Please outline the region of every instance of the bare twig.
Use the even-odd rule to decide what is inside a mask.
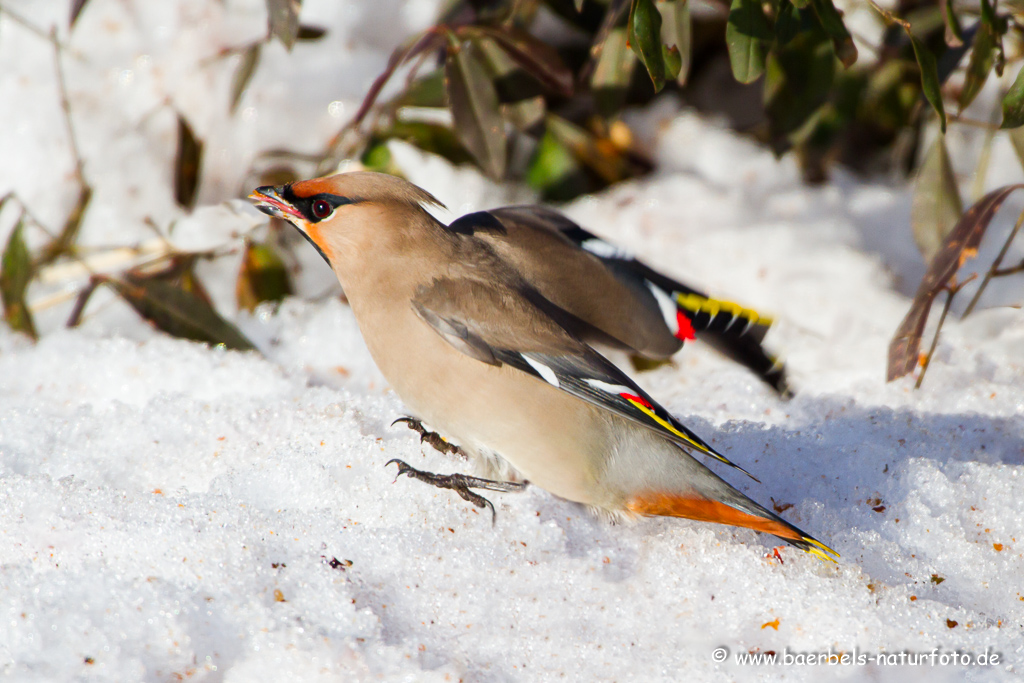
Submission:
[[[1011,244],[1024,224],[1024,212],[1023,210],[1008,237],[989,269],[983,278],[978,288],[961,317],[966,318],[973,310],[992,277],[999,276],[999,270],[1003,260],[1007,253]]]
[[[921,387],[924,377],[933,357],[938,341],[941,328],[948,313],[954,296],[967,284],[976,278],[978,274],[973,274],[960,283],[948,285],[945,289],[947,292],[947,297],[934,334],[931,346],[924,358],[921,371],[915,384],[915,390]]]
[[[56,28],[52,28],[49,37],[54,49],[56,71],[63,113],[76,168],[76,176],[80,183],[84,183],[83,163],[73,126],[70,103],[61,58],[62,48],[57,38]]]

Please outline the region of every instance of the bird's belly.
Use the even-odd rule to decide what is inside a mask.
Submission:
[[[415,414],[468,451],[483,456],[492,453],[504,459],[533,484],[563,498],[587,504],[603,503],[599,482],[603,459],[606,418],[589,405],[523,372],[507,366],[491,366],[464,355],[451,347],[430,330],[406,353],[392,345],[378,353],[370,349],[382,372],[399,395]]]

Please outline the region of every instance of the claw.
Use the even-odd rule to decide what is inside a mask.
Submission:
[[[421,443],[427,443],[435,449],[442,453],[451,453],[467,459],[466,455],[459,446],[450,443],[439,434],[435,432],[429,431],[423,426],[422,421],[412,417],[406,416],[397,419],[391,423],[391,426],[401,423],[405,423],[408,427],[419,434]]]
[[[527,484],[516,482],[501,482],[460,474],[441,475],[422,471],[415,468],[400,459],[391,459],[386,463],[385,467],[393,463],[397,465],[398,469],[395,480],[403,474],[440,488],[446,488],[454,491],[468,502],[479,508],[490,508],[492,515],[492,527],[496,521],[496,511],[492,503],[482,496],[469,489],[476,488],[502,492],[513,492],[523,490]]]

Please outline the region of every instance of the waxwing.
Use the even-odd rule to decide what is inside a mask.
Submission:
[[[263,212],[289,220],[316,248],[337,274],[370,352],[381,371],[415,416],[458,444],[483,476],[430,474],[398,461],[399,472],[456,491],[479,507],[489,503],[469,489],[516,490],[527,482],[613,518],[652,515],[674,516],[744,527],[771,534],[826,560],[837,553],[738,491],[689,454],[706,454],[732,465],[582,339],[610,336],[548,298],[476,231],[443,225],[424,209],[440,203],[427,192],[397,177],[360,171],[259,189],[249,195]]]

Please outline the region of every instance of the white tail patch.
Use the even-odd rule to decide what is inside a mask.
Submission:
[[[539,375],[547,382],[556,388],[560,388],[560,383],[554,371],[549,367],[531,358],[525,354],[520,354],[527,363],[536,370]]]
[[[651,292],[655,299],[665,322],[667,326],[674,336],[678,334],[679,328],[677,313],[678,310],[673,300],[665,291],[648,280],[645,280],[645,284]]]
[[[601,391],[611,394],[619,395],[623,393],[627,393],[634,394],[635,390],[622,385],[616,385],[593,379],[585,379],[584,381],[592,387]]]
[[[580,243],[581,248],[601,258],[617,259],[624,260],[630,260],[635,257],[629,252],[606,241],[596,238],[590,238]]]

